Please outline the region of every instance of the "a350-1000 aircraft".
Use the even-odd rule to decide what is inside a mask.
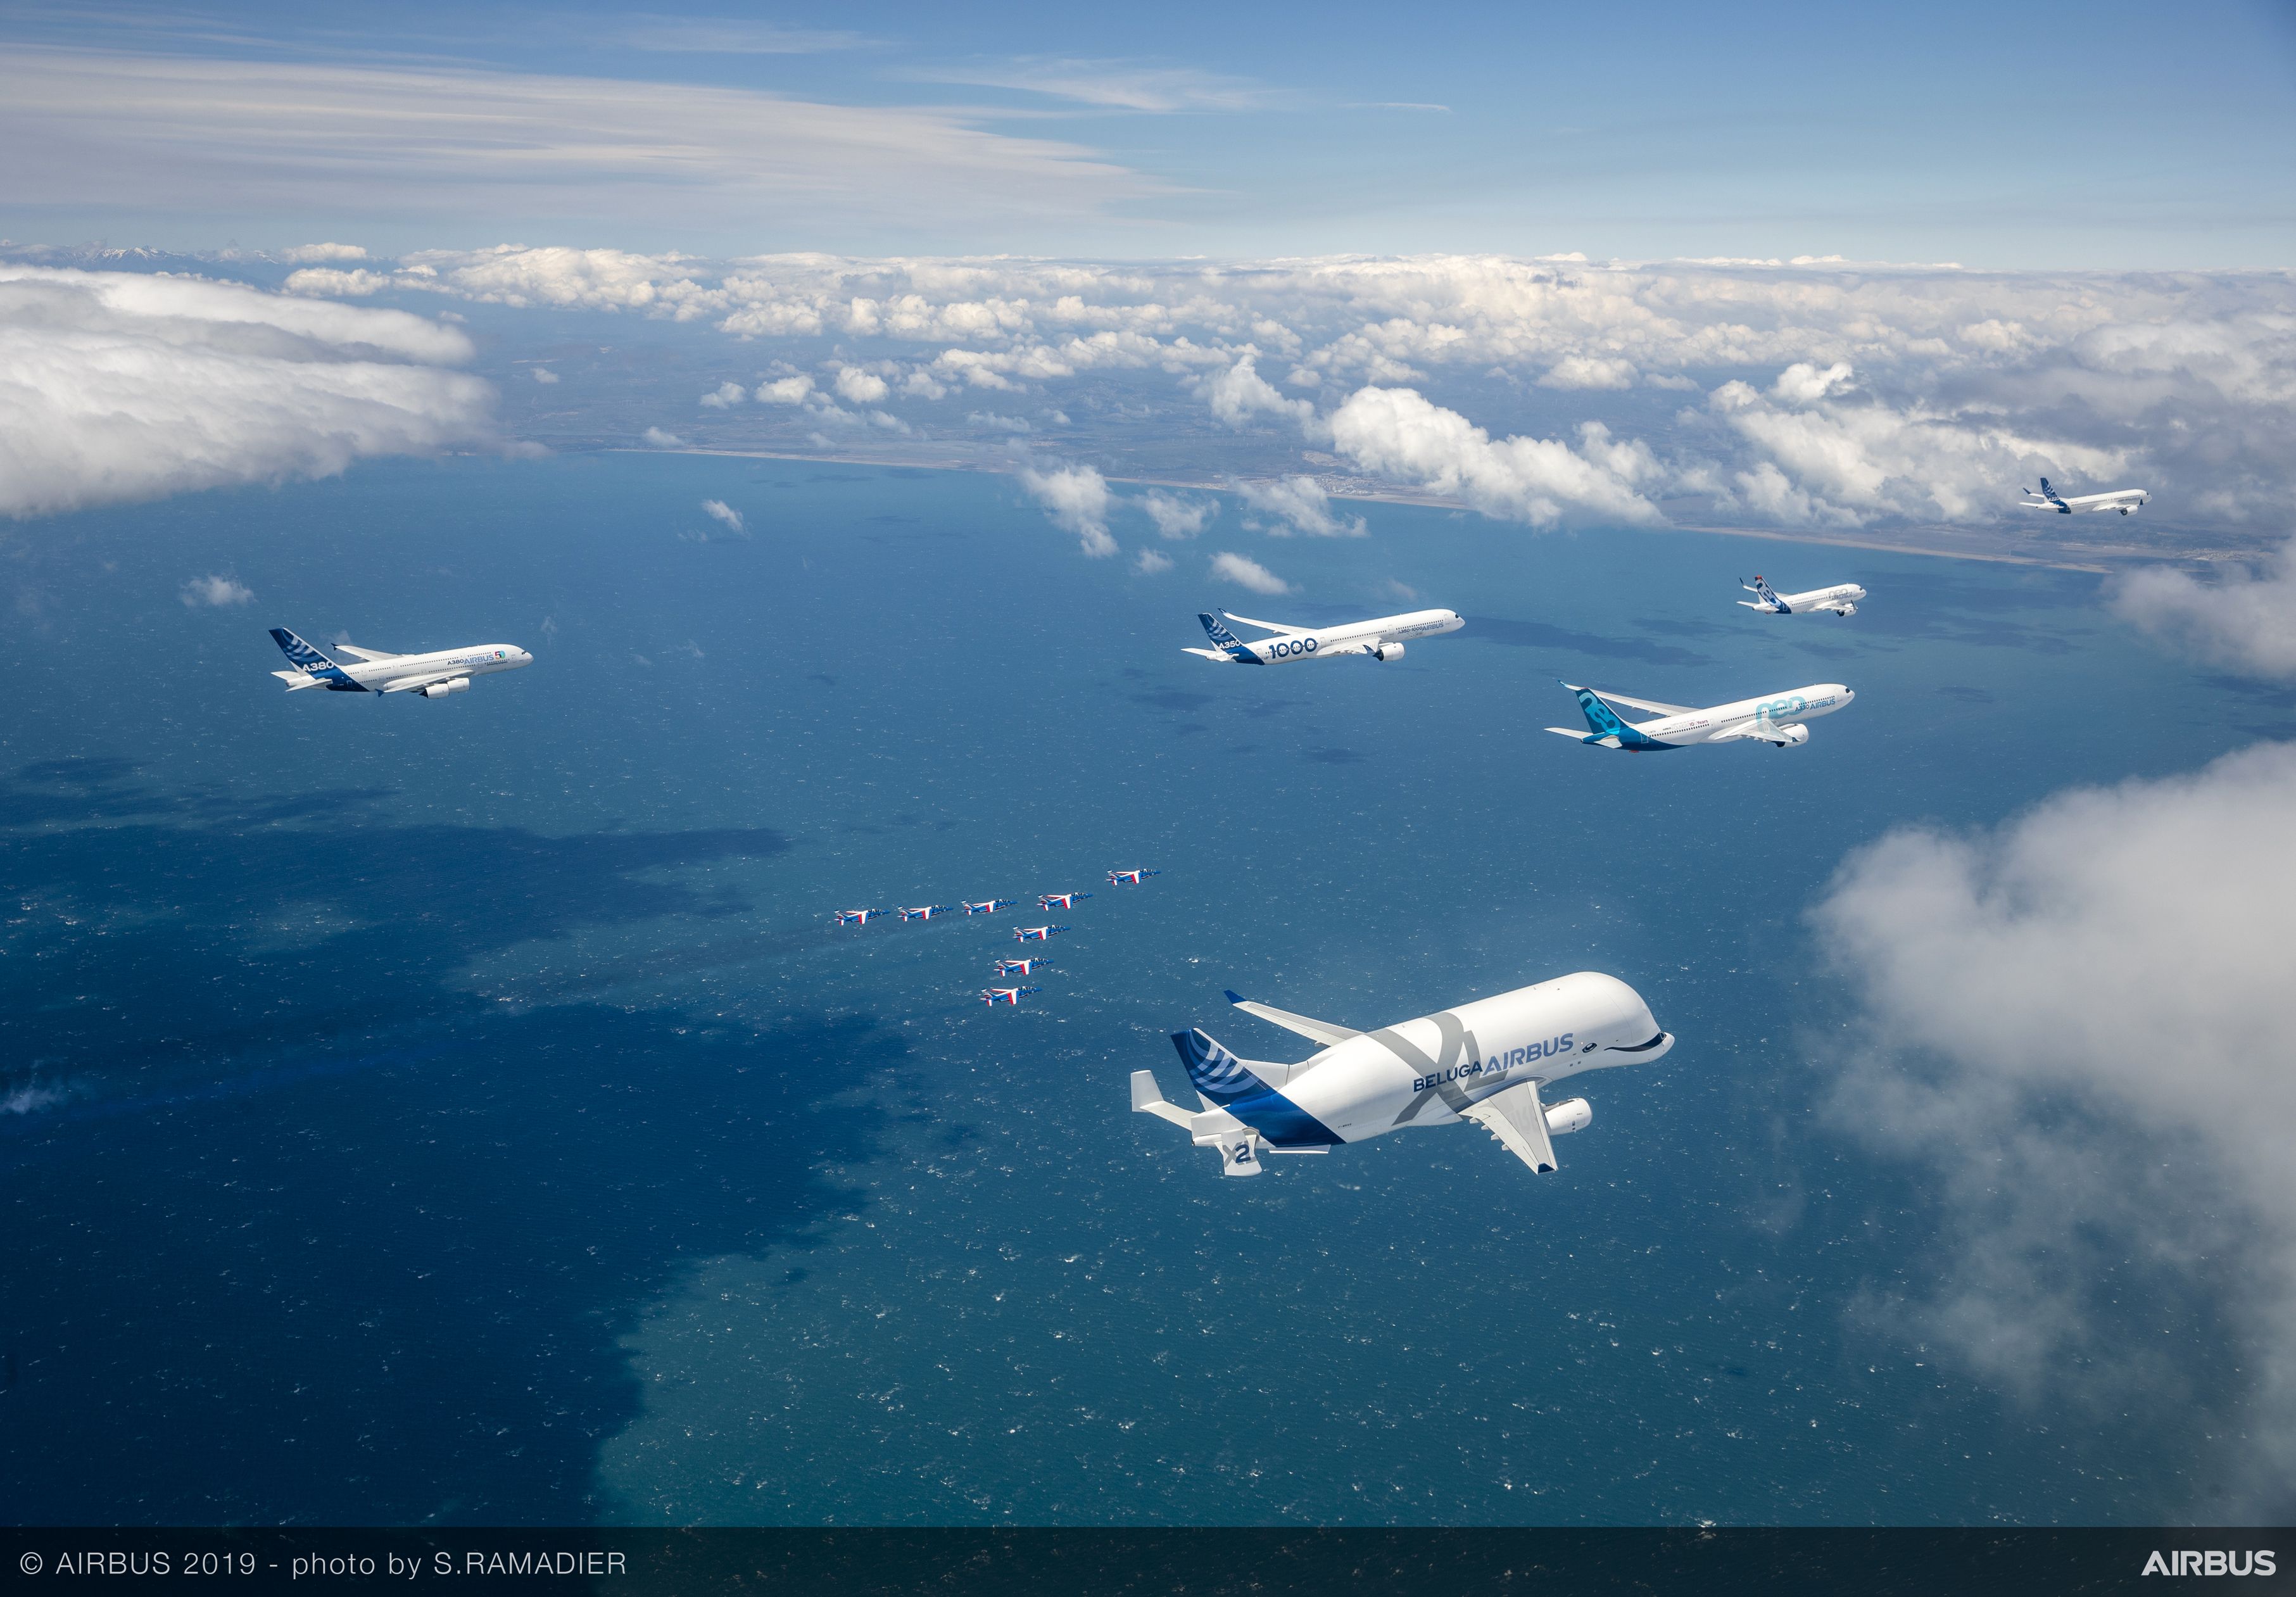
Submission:
[[[1150,1070],[1131,1075],[1132,1107],[1184,1128],[1196,1146],[1218,1150],[1226,1175],[1258,1175],[1266,1154],[1315,1154],[1406,1128],[1477,1123],[1536,1173],[1552,1173],[1557,1164],[1551,1138],[1589,1126],[1593,1113],[1583,1098],[1546,1105],[1540,1089],[1591,1070],[1656,1060],[1674,1043],[1632,987],[1604,973],[1578,972],[1365,1033],[1227,995],[1234,1007],[1324,1044],[1310,1059],[1292,1065],[1240,1059],[1200,1029],[1173,1036],[1203,1108],[1193,1113],[1164,1099]]]
[[[1188,648],[1185,651],[1218,662],[1263,665],[1332,657],[1365,656],[1383,662],[1403,658],[1406,641],[1456,632],[1465,624],[1454,610],[1438,609],[1410,612],[1320,628],[1303,628],[1220,612],[1229,621],[1265,630],[1276,635],[1245,643],[1210,612],[1198,617],[1215,649]]]
[[[376,694],[414,692],[433,700],[468,691],[472,676],[520,668],[532,663],[531,653],[511,644],[482,644],[404,656],[340,643],[332,647],[351,663],[342,663],[287,629],[273,627],[270,634],[294,668],[272,673],[287,683],[290,691],[309,688]]]
[[[1648,752],[1740,741],[1759,741],[1782,749],[1804,744],[1810,735],[1805,721],[1845,708],[1856,695],[1841,684],[1815,684],[1764,699],[1750,699],[1704,709],[1651,701],[1563,683],[1578,698],[1589,731],[1549,726],[1546,730],[1586,744],[1635,752]],[[1627,722],[1615,707],[1622,705],[1651,713],[1658,718],[1635,723]]]

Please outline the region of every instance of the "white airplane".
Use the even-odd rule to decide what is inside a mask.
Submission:
[[[1556,726],[1546,730],[1587,744],[1637,752],[1660,751],[1710,743],[1759,740],[1783,749],[1807,742],[1810,734],[1803,721],[1840,710],[1854,700],[1854,692],[1840,684],[1814,684],[1767,699],[1751,699],[1708,708],[1695,708],[1610,693],[1563,683],[1577,697],[1590,729],[1587,733]],[[1616,710],[1616,704],[1653,713],[1658,718],[1628,724]]]
[[[2127,489],[2064,499],[2053,488],[2046,477],[2041,477],[2039,490],[2024,489],[2027,497],[2020,504],[2024,507],[2066,514],[2080,512],[2117,511],[2125,517],[2150,501],[2146,490]]]
[[[1425,610],[1323,628],[1307,629],[1220,612],[1226,620],[1263,629],[1277,635],[1245,643],[1208,612],[1199,617],[1215,649],[1188,648],[1185,651],[1218,662],[1260,665],[1334,656],[1368,656],[1382,662],[1403,658],[1406,640],[1439,635],[1460,629],[1465,624],[1456,612],[1447,610]]]
[[[1131,1073],[1132,1107],[1186,1129],[1194,1145],[1218,1150],[1226,1176],[1257,1175],[1267,1153],[1312,1154],[1402,1129],[1474,1121],[1538,1174],[1558,1167],[1551,1138],[1590,1125],[1592,1110],[1582,1097],[1546,1105],[1540,1089],[1589,1070],[1658,1060],[1674,1044],[1632,987],[1609,975],[1583,971],[1363,1033],[1226,995],[1234,1006],[1323,1044],[1311,1058],[1293,1065],[1242,1060],[1199,1029],[1172,1036],[1203,1108],[1193,1113],[1164,1099],[1151,1070]]]
[[[1737,602],[1741,606],[1768,613],[1785,614],[1830,610],[1843,618],[1856,614],[1857,602],[1868,598],[1867,591],[1857,584],[1843,584],[1822,589],[1782,595],[1774,591],[1761,575],[1756,575],[1751,583],[1741,583],[1743,589],[1758,595],[1755,601]]]
[[[380,695],[411,692],[433,700],[469,691],[472,676],[519,668],[533,663],[532,654],[512,644],[485,644],[405,656],[337,643],[334,650],[355,663],[344,665],[285,628],[272,628],[269,632],[295,669],[271,673],[287,683],[290,691],[320,686],[333,692],[371,692]]]

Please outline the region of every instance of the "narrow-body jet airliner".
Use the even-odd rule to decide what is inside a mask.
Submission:
[[[1652,752],[1729,741],[1759,741],[1784,749],[1808,741],[1808,720],[1845,708],[1856,694],[1841,684],[1815,684],[1764,699],[1751,699],[1702,709],[1643,700],[1563,683],[1578,698],[1589,731],[1549,726],[1546,731],[1589,745],[1636,752]],[[1620,714],[1618,705],[1648,712],[1658,718],[1630,724]]]
[[[1195,1145],[1218,1150],[1225,1175],[1257,1175],[1267,1154],[1312,1154],[1402,1129],[1476,1122],[1537,1174],[1558,1167],[1551,1138],[1590,1125],[1592,1110],[1582,1097],[1547,1104],[1541,1090],[1592,1070],[1657,1060],[1674,1044],[1632,987],[1609,975],[1581,971],[1366,1033],[1226,995],[1234,1007],[1317,1042],[1320,1050],[1305,1061],[1288,1065],[1241,1059],[1198,1028],[1172,1036],[1203,1108],[1193,1113],[1164,1100],[1151,1070],[1131,1075],[1132,1108],[1183,1127]]]
[[[1185,651],[1219,663],[1263,665],[1340,656],[1366,656],[1383,662],[1403,658],[1406,642],[1454,632],[1464,626],[1463,618],[1450,610],[1425,610],[1320,628],[1304,628],[1219,612],[1228,621],[1267,631],[1275,635],[1245,643],[1210,612],[1198,616],[1214,648],[1187,648]]]
[[[347,664],[319,650],[286,628],[272,628],[269,632],[294,669],[272,672],[293,691],[309,688],[381,695],[412,692],[434,700],[469,691],[472,677],[523,667],[532,663],[531,654],[511,644],[482,644],[404,656],[344,644],[333,645],[334,651],[348,659]]]
[[[2020,506],[2062,514],[2112,511],[2127,516],[2150,501],[2148,492],[2139,489],[2126,489],[2067,498],[2058,494],[2044,476],[2038,490],[2027,488]]]
[[[1845,618],[1856,614],[1857,603],[1867,598],[1867,590],[1854,583],[1783,595],[1775,591],[1759,574],[1750,583],[1742,583],[1742,587],[1757,595],[1757,600],[1737,602],[1741,606],[1767,613],[1789,614],[1830,611]]]
[[[1145,878],[1161,874],[1160,871],[1143,869],[1110,871],[1106,875],[1110,885],[1142,885]]]

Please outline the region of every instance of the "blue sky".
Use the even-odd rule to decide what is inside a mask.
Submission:
[[[2296,145],[2296,23],[2286,5],[1996,5],[1567,8],[1169,5],[1148,13],[1068,6],[794,8],[758,13],[578,5],[487,8],[404,4],[0,11],[0,131],[20,154],[0,183],[0,233],[23,241],[266,249],[345,233],[381,252],[521,240],[656,250],[1005,251],[1106,258],[1473,250],[1627,257],[1827,255],[2016,267],[2143,267],[2284,265],[2296,234],[2285,153]]]

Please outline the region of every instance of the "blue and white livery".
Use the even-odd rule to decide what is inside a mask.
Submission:
[[[2140,489],[2126,489],[2067,498],[2058,494],[2044,476],[2038,490],[2027,488],[2021,507],[2062,514],[2080,512],[2115,511],[2126,517],[2149,502],[2149,493]]]
[[[1110,885],[1142,885],[1145,878],[1160,875],[1160,871],[1136,868],[1128,870],[1117,870],[1109,872],[1106,876]]]
[[[878,909],[858,909],[837,912],[835,917],[835,923],[839,925],[865,925],[870,919],[882,915],[884,912]]]
[[[1015,940],[1023,942],[1033,941],[1048,941],[1051,936],[1066,932],[1070,927],[1047,925],[1031,928],[1013,928]]]
[[[1218,1150],[1226,1175],[1257,1175],[1269,1154],[1316,1154],[1402,1129],[1476,1122],[1536,1173],[1557,1168],[1551,1138],[1589,1126],[1592,1108],[1580,1097],[1548,1105],[1542,1090],[1592,1070],[1654,1061],[1674,1044],[1632,987],[1607,974],[1580,972],[1365,1033],[1226,995],[1236,1008],[1316,1041],[1321,1049],[1304,1062],[1283,1064],[1242,1059],[1198,1028],[1172,1036],[1202,1108],[1193,1113],[1164,1099],[1151,1070],[1131,1074],[1132,1107],[1188,1130],[1194,1145]]]
[[[928,921],[935,916],[949,913],[954,906],[938,905],[906,907],[898,909],[898,918],[902,921]]]
[[[1545,730],[1588,745],[1635,752],[1650,752],[1740,741],[1759,741],[1784,749],[1808,741],[1807,721],[1846,708],[1857,695],[1842,684],[1815,684],[1763,699],[1751,699],[1707,708],[1694,708],[1594,690],[1562,683],[1577,697],[1587,724],[1587,732],[1553,726]],[[1618,709],[1619,705],[1651,713],[1656,719],[1628,723]]]
[[[1214,648],[1187,648],[1185,651],[1219,663],[1265,665],[1331,657],[1365,656],[1385,662],[1404,657],[1406,642],[1457,631],[1465,624],[1456,612],[1447,610],[1426,610],[1321,628],[1303,628],[1220,612],[1226,621],[1264,630],[1275,635],[1245,643],[1210,612],[1198,616]]]
[[[1077,899],[1093,897],[1091,893],[1067,892],[1039,895],[1040,909],[1049,910],[1054,908],[1072,909]]]
[[[1021,997],[1034,995],[1041,991],[1041,987],[1029,987],[984,989],[981,994],[982,1002],[992,1005],[1001,1003],[1017,1006],[1019,1001]]]
[[[271,628],[270,634],[293,668],[271,673],[286,683],[290,691],[311,688],[379,695],[412,692],[429,699],[440,699],[469,691],[472,677],[520,668],[532,663],[532,654],[512,644],[487,644],[410,655],[399,655],[344,644],[333,645],[335,659],[286,628]]]
[[[1039,970],[1051,968],[1054,962],[1041,955],[1014,959],[1001,959],[996,962],[996,974],[1000,976],[1028,976]]]
[[[1011,906],[1018,901],[993,899],[976,903],[965,902],[962,904],[963,912],[968,916],[996,913],[1004,908]]]
[[[1844,618],[1856,614],[1857,603],[1868,598],[1867,590],[1854,583],[1790,594],[1778,594],[1759,573],[1750,582],[1740,585],[1744,590],[1757,594],[1756,600],[1737,602],[1741,606],[1770,614],[1791,614],[1831,611]]]

